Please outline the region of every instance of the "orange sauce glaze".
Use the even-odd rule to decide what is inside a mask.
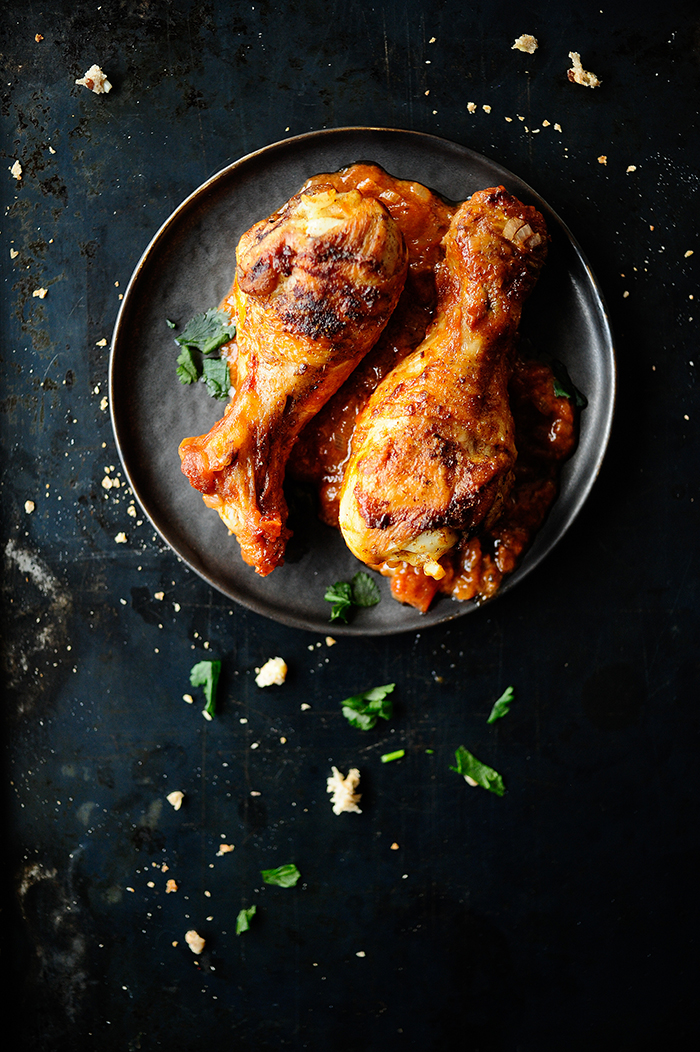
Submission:
[[[287,469],[294,479],[315,485],[319,496],[319,515],[328,525],[338,526],[339,493],[356,417],[381,379],[423,340],[433,315],[436,301],[434,269],[443,256],[441,241],[458,206],[447,202],[417,182],[396,179],[374,164],[356,164],[335,173],[317,175],[308,180],[304,187],[328,183],[341,192],[353,189],[382,201],[402,231],[409,251],[409,272],[403,294],[381,338],[341,388],[299,436]],[[577,439],[577,416],[571,400],[554,394],[554,376],[550,367],[539,360],[516,357],[509,389],[518,451],[513,488],[497,521],[441,560],[447,575],[439,582],[425,575],[420,568],[381,566],[379,571],[390,578],[393,598],[426,612],[438,592],[478,603],[494,595],[504,577],[515,569],[557,496],[560,466],[573,452]],[[232,386],[236,386],[236,338],[221,348],[231,370]],[[219,308],[235,318],[233,287]]]

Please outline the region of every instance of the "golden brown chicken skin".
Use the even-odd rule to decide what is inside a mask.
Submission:
[[[341,194],[330,185],[319,185],[295,195],[284,207],[246,232],[238,244],[236,277],[232,292],[237,324],[236,393],[224,416],[206,435],[185,439],[180,446],[183,473],[238,538],[244,560],[264,576],[281,563],[290,531],[286,528],[287,509],[282,488],[287,457],[300,430],[345,380],[360,359],[377,340],[400,296],[407,270],[407,252],[402,235],[384,206],[356,190]]]
[[[508,391],[513,347],[523,303],[533,287],[546,256],[548,238],[544,221],[535,208],[524,205],[500,186],[475,193],[456,213],[444,239],[445,259],[438,272],[438,304],[435,318],[424,342],[383,380],[358,418],[341,493],[340,526],[347,544],[356,556],[369,565],[409,563],[438,579],[445,574],[439,560],[463,538],[497,516],[511,484],[516,452]]]

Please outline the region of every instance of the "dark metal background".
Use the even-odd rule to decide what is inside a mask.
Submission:
[[[5,930],[17,1048],[46,1052],[149,1049],[375,1049],[558,1050],[687,1048],[697,1039],[698,930],[697,365],[699,15],[686,3],[377,3],[82,0],[38,6],[13,1],[3,8],[2,376],[5,722]],[[604,470],[582,514],[556,550],[511,593],[462,621],[387,639],[342,638],[335,647],[234,606],[187,570],[128,509],[126,488],[103,489],[105,469],[120,477],[105,399],[108,347],[121,292],[150,237],[185,196],[227,163],[268,143],[314,129],[367,124],[414,129],[453,139],[503,164],[535,187],[574,231],[604,288],[617,339],[619,408]],[[363,735],[341,719],[338,702],[349,694],[389,680],[397,682],[393,722]],[[182,700],[192,663],[208,655],[223,660],[220,713],[210,724]],[[362,768],[363,814],[333,816],[324,787],[331,763]],[[506,797],[469,789],[448,768],[460,742],[504,774]],[[303,875],[295,890],[264,887],[259,870],[294,859]],[[287,684],[261,691],[253,669],[277,653],[290,664]],[[596,91],[566,81],[569,49],[604,81]],[[96,61],[115,87],[101,98],[73,84]],[[507,719],[486,725],[491,702],[511,683],[518,697]],[[255,902],[259,911],[248,934],[235,937],[235,914]],[[206,936],[206,951],[196,960],[182,941],[189,926]],[[541,41],[534,57],[510,49],[523,31]],[[380,753],[405,747],[405,760],[382,766]],[[187,794],[177,814],[164,800],[174,788]],[[17,158],[24,168],[21,184],[7,170]],[[216,856],[222,836],[236,851]]]

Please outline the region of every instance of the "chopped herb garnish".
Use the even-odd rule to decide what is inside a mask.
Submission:
[[[395,684],[392,683],[374,688],[346,699],[341,703],[343,715],[351,725],[363,730],[368,730],[374,727],[378,718],[390,720],[393,710],[393,703],[387,696],[394,691]]]
[[[576,387],[573,383],[564,364],[557,360],[553,360],[550,362],[553,374],[553,389],[555,397],[564,397],[573,402],[576,407],[581,409],[586,407],[588,403],[587,399]]]
[[[381,755],[380,759],[382,763],[386,763],[403,758],[405,755],[405,749],[400,749],[395,751]]]
[[[493,706],[487,721],[490,724],[503,717],[508,713],[510,706],[514,699],[514,689],[510,685],[496,701]]]
[[[291,863],[275,868],[267,870],[262,870],[261,874],[265,883],[282,887],[292,887],[296,885],[301,875],[295,864]]]
[[[183,385],[187,385],[197,382],[201,374],[201,369],[199,364],[194,358],[191,350],[185,347],[181,351],[177,359],[177,366],[176,373],[180,381]]]
[[[171,329],[175,329],[176,327],[176,323],[171,320],[167,318],[166,317],[166,322],[167,326]]]
[[[256,904],[247,909],[243,908],[239,912],[236,919],[236,925],[235,934],[240,935],[244,932],[249,930],[250,926],[250,921],[255,914],[257,909]]]
[[[499,796],[504,796],[505,788],[502,778],[496,771],[480,762],[464,746],[459,746],[455,753],[457,766],[449,769],[463,776],[470,785],[479,785]]]
[[[362,607],[370,607],[379,603],[381,596],[378,586],[371,576],[363,571],[358,571],[353,577],[350,582],[340,581],[329,587],[325,594],[324,599],[333,603],[330,620],[341,620],[347,623],[348,619],[348,614],[353,606]]]
[[[195,348],[205,355],[209,354],[217,350],[235,335],[236,329],[225,312],[215,309],[211,309],[205,312],[195,315],[185,326],[180,336],[175,338],[175,342],[184,347]]]
[[[427,748],[424,750],[426,754],[430,754],[430,755],[434,754],[434,750],[430,748]]]
[[[231,384],[228,360],[220,358],[216,359],[204,358],[202,362],[202,378],[210,395],[218,399],[227,399]]]
[[[190,685],[195,686],[202,686],[207,704],[203,711],[206,716],[211,719],[215,713],[216,697],[216,690],[222,663],[216,660],[204,660],[197,663],[190,671]]]

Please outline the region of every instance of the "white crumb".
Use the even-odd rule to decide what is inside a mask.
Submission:
[[[351,768],[345,778],[336,766],[332,766],[332,775],[327,778],[327,792],[331,793],[332,811],[337,815],[343,812],[363,813],[358,805],[362,794],[356,792],[360,779],[359,769]]]
[[[45,287],[41,287],[36,289],[32,292],[32,296],[36,298],[44,299],[48,293],[48,289],[44,288]]]
[[[511,48],[530,54],[533,54],[538,47],[538,41],[532,34],[523,34],[517,38]]]
[[[217,852],[217,857],[221,857],[226,854],[233,852],[235,846],[225,843],[221,843]]]
[[[19,182],[22,178],[22,166],[19,160],[15,160],[13,164],[9,168],[11,175]]]
[[[181,791],[174,791],[167,795],[166,799],[176,811],[180,810],[184,797],[184,793]]]
[[[87,70],[83,78],[76,79],[76,85],[84,86],[94,93],[99,94],[107,93],[111,90],[112,85],[104,73],[98,65],[94,64]]]
[[[122,531],[121,531],[114,537],[115,543],[120,544],[127,543],[127,538],[126,534]]]
[[[171,878],[167,881],[165,890],[167,894],[177,892],[178,886],[174,879]]]
[[[568,79],[573,83],[592,88],[599,87],[602,83],[594,74],[583,69],[581,62],[580,54],[575,52],[569,52],[569,57],[572,63],[572,67],[567,72]]]
[[[185,933],[185,940],[193,953],[199,955],[203,951],[205,944],[205,939],[198,934],[195,930],[190,930]]]
[[[260,687],[266,687],[272,685],[282,685],[285,681],[287,673],[287,666],[284,660],[280,657],[275,657],[269,659],[262,667],[255,670],[257,674],[255,680],[256,684]]]
[[[35,502],[31,500],[27,500],[24,505],[25,512],[30,515],[35,509]]]

